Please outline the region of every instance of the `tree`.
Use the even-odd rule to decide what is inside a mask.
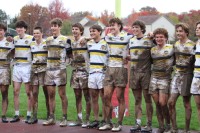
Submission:
[[[154,15],[158,15],[159,13],[155,7],[145,6],[147,7],[143,7],[140,9],[139,16],[143,16]]]
[[[72,25],[70,21],[68,20],[64,20],[63,23],[61,31],[62,36],[63,35],[69,35],[67,36],[72,35],[72,31],[71,33],[72,29]]]
[[[58,18],[56,17],[63,19],[61,20],[69,19],[70,18],[70,14],[69,14],[68,10],[65,9],[64,6],[63,2],[60,0],[55,0],[50,3],[48,8],[50,13],[50,17],[51,19],[56,18]]]
[[[101,14],[100,19],[102,23],[106,26],[109,26],[109,20],[114,17],[114,13],[113,12],[109,14],[107,10],[104,10]]]
[[[8,14],[7,16],[6,12],[0,9],[0,22],[6,24],[7,24]]]
[[[50,20],[50,15],[48,9],[45,7],[40,6],[39,4],[35,4],[31,3],[31,4],[23,6],[20,11],[20,13],[19,20],[23,20],[27,22],[29,26],[28,33],[31,34],[32,34],[33,28],[36,26],[41,26],[43,28],[44,34],[48,34],[48,30],[50,26],[49,22]]]
[[[177,14],[173,12],[169,12],[169,13],[164,14],[175,24],[179,23],[179,19],[178,14]]]

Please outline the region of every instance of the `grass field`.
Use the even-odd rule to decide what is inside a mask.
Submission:
[[[76,119],[77,117],[76,112],[75,99],[73,89],[69,87],[69,82],[71,74],[71,72],[69,68],[67,73],[68,77],[67,91],[68,103],[68,120],[72,121]],[[177,120],[178,128],[183,129],[185,124],[185,112],[181,96],[178,100],[176,107],[177,113]],[[131,90],[129,90],[129,110],[130,116],[124,118],[123,124],[126,125],[130,125],[134,124],[134,99]],[[38,102],[38,118],[41,119],[45,119],[46,117],[46,111],[44,94],[43,93],[42,88],[40,88],[40,90]],[[27,97],[25,92],[24,85],[21,89],[20,96],[20,115],[22,116],[26,116],[27,106]],[[198,120],[196,105],[195,106],[193,96],[191,100],[192,104],[192,108],[193,112],[192,111],[191,128],[193,130],[200,130]],[[13,91],[13,88],[14,87],[10,86],[9,91],[9,105],[7,113],[8,118],[9,117],[13,117],[14,113]],[[55,112],[57,120],[59,120],[62,116],[61,106],[61,102],[57,92],[56,97],[56,112]],[[153,123],[153,127],[158,127],[158,124],[156,116],[155,105],[154,106]],[[143,114],[142,123],[145,124],[146,119],[146,114],[144,100],[143,101]],[[83,114],[85,114],[85,103],[83,100]],[[93,112],[91,115],[91,120],[93,120]],[[0,95],[0,102],[2,101]],[[116,119],[114,119],[114,122],[116,122]],[[1,114],[1,109],[0,112]]]

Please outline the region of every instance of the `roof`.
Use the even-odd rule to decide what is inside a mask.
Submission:
[[[146,25],[150,25],[154,22],[159,18],[162,16],[160,15],[151,15],[149,16],[140,16],[139,15],[138,20],[143,21]]]

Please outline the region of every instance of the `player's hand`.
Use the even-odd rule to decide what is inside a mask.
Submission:
[[[12,36],[7,36],[6,39],[8,42],[13,42],[13,40],[14,40]]]

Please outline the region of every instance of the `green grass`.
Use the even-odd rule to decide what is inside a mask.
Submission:
[[[76,120],[77,116],[76,113],[75,98],[73,90],[69,85],[69,81],[71,76],[71,70],[69,67],[67,74],[68,80],[67,89],[66,87],[67,92],[68,102],[68,120]],[[185,113],[183,104],[182,99],[180,96],[179,98],[176,105],[177,115],[177,120],[178,128],[183,129],[185,124]],[[129,112],[130,116],[124,118],[123,124],[126,125],[130,125],[134,124],[134,99],[131,90],[129,90]],[[40,88],[40,91],[38,101],[38,118],[41,119],[45,119],[46,117],[46,111],[44,94],[43,93],[42,88]],[[20,94],[20,115],[22,116],[26,116],[27,106],[27,97],[25,91],[24,86],[22,86]],[[192,110],[193,110],[192,114],[191,123],[191,129],[194,130],[199,130],[198,116],[196,106],[193,98],[193,96],[191,100],[192,106]],[[13,91],[13,88],[14,87],[10,86],[9,91],[9,105],[7,113],[8,118],[9,117],[13,117],[14,113]],[[58,93],[56,93],[56,112],[55,112],[57,120],[59,120],[62,116],[61,100],[60,99],[58,95]],[[144,100],[143,101],[142,105],[143,109],[143,114],[142,123],[145,124],[146,122],[146,114]],[[155,104],[154,106],[153,123],[153,127],[158,127],[158,123],[157,121],[155,109]],[[83,114],[85,114],[85,103],[83,99]],[[91,120],[95,119],[94,118],[92,112],[91,114]],[[114,123],[118,120],[114,119]],[[1,95],[0,97],[0,103],[1,101]],[[0,104],[0,109],[1,107],[1,102]],[[1,109],[0,112],[1,114]]]

